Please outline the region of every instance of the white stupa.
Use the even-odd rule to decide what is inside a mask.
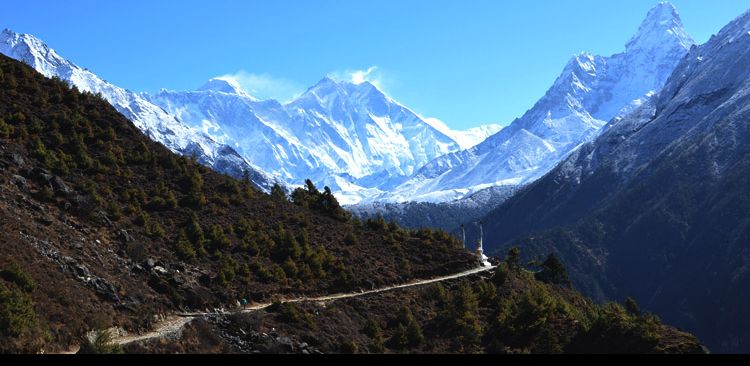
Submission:
[[[483,252],[483,230],[482,223],[483,222],[479,221],[480,231],[480,237],[478,241],[478,247],[476,251],[480,261],[480,265],[486,267],[492,266],[491,265],[491,264],[488,259],[488,258]]]

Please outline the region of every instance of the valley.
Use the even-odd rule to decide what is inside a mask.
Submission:
[[[162,88],[155,92],[133,92],[65,58],[37,37],[5,28],[0,39],[0,353],[218,353],[559,354],[747,353],[750,349],[750,275],[750,11],[743,12],[702,43],[690,36],[675,5],[662,1],[652,6],[622,49],[607,56],[576,52],[543,92],[517,119],[454,128],[395,99],[390,91],[405,87],[383,77],[376,65],[360,71],[332,71],[305,88],[295,82],[243,71],[209,78],[196,88]],[[441,103],[459,110],[467,100],[452,95]],[[431,95],[448,95],[453,85],[430,86]],[[314,57],[277,62],[322,66]],[[505,109],[506,100],[496,100],[482,108]],[[491,67],[517,83],[518,75]],[[415,92],[400,95],[425,102]]]

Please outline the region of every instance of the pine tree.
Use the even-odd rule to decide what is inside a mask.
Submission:
[[[625,302],[625,307],[626,311],[632,315],[639,316],[642,314],[640,309],[637,303],[633,298],[629,297],[628,297]]]
[[[282,187],[277,183],[275,183],[271,190],[271,194],[270,194],[273,199],[277,201],[288,201],[287,198],[286,193]]]
[[[514,271],[519,271],[521,267],[520,264],[521,259],[520,256],[520,250],[518,247],[514,247],[509,250],[507,255],[505,259],[505,262],[509,270]]]
[[[567,272],[564,266],[554,253],[551,253],[541,265],[542,270],[534,275],[536,279],[543,282],[553,284],[562,285],[570,288],[572,285]]]
[[[421,328],[419,324],[414,317],[411,311],[408,307],[402,307],[400,311],[399,318],[399,325],[404,327],[404,334],[406,341],[406,345],[414,347],[419,345],[424,339]]]
[[[202,176],[198,170],[194,170],[191,175],[189,180],[188,203],[195,207],[200,207],[204,206],[207,202],[204,192],[204,184]]]

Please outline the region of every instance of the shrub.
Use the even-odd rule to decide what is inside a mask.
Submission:
[[[113,338],[109,330],[95,330],[87,334],[85,339],[78,352],[80,354],[119,354],[123,353],[122,347],[119,344],[113,343]]]
[[[382,353],[385,349],[383,332],[379,324],[373,317],[369,317],[362,331],[365,334],[372,339],[368,347],[370,352],[377,353]]]
[[[409,343],[407,336],[407,329],[403,324],[399,323],[396,330],[390,339],[389,343],[392,348],[399,349],[403,349],[407,347]]]
[[[344,354],[354,354],[358,353],[359,350],[357,344],[353,341],[347,341],[342,339],[344,338],[340,338],[340,344],[339,348],[341,353]]]
[[[108,211],[110,215],[110,217],[113,221],[117,221],[121,219],[123,214],[122,208],[121,207],[119,203],[115,201],[110,201],[108,205]]]
[[[0,333],[13,337],[18,337],[38,326],[38,320],[31,298],[21,290],[15,287],[7,288],[0,283]]]
[[[191,174],[183,179],[183,187],[188,191],[187,195],[185,199],[186,205],[192,207],[199,208],[207,204],[207,200],[204,193],[204,184],[202,176],[198,170],[194,170]]]
[[[300,322],[303,318],[300,310],[295,304],[291,303],[282,303],[278,305],[278,308],[280,320],[287,322],[296,323]]]
[[[37,287],[32,277],[26,272],[16,263],[12,262],[0,273],[0,277],[4,278],[6,280],[14,283],[22,289],[27,292],[33,291]]]
[[[183,259],[192,259],[196,257],[196,252],[192,245],[183,233],[178,240],[175,245],[175,251],[178,256]]]
[[[351,232],[350,232],[345,236],[344,241],[345,244],[350,246],[355,245],[358,243],[357,237]]]
[[[254,272],[258,279],[262,282],[266,283],[270,282],[274,279],[273,274],[270,270],[261,264],[257,262],[253,261],[250,265],[251,268]]]
[[[217,250],[229,248],[232,245],[229,239],[226,235],[222,226],[217,224],[212,226],[209,237],[210,237],[211,249],[213,250]]]
[[[35,194],[36,198],[40,200],[41,201],[51,201],[54,197],[54,191],[47,185],[43,185]]]
[[[1,118],[0,119],[0,138],[4,138],[6,139],[11,137],[14,133],[14,127],[8,124]]]
[[[187,237],[194,246],[196,248],[202,248],[206,240],[202,227],[200,223],[196,214],[192,213],[190,221],[187,225]]]
[[[165,231],[159,222],[154,220],[147,228],[147,234],[155,238],[163,238],[167,235]]]
[[[135,218],[134,222],[136,225],[143,226],[145,227],[146,225],[149,221],[150,220],[150,216],[146,212],[142,212]]]
[[[401,330],[401,326],[403,326],[403,336],[405,337],[406,345],[414,347],[419,345],[424,339],[420,325],[415,319],[410,309],[406,307],[402,307],[399,316],[399,330]],[[404,341],[401,338],[402,335],[399,335],[399,342]]]

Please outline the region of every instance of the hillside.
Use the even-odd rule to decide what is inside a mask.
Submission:
[[[474,257],[461,249],[458,240],[438,231],[408,231],[378,220],[363,223],[349,219],[330,193],[311,186],[296,192],[293,204],[276,190],[271,197],[259,191],[247,180],[241,181],[215,172],[148,139],[135,126],[100,97],[72,89],[61,79],[48,79],[18,61],[2,56],[0,60],[0,199],[0,261],[2,298],[19,307],[11,310],[0,340],[0,351],[60,350],[79,343],[81,335],[93,328],[117,325],[133,330],[145,329],[153,323],[153,315],[185,308],[228,307],[243,297],[257,302],[275,294],[314,294],[371,287],[462,270],[476,265]]]
[[[202,314],[173,340],[161,339],[127,343],[128,352],[283,352],[290,344],[301,352],[349,352],[359,350],[383,352],[704,352],[697,338],[664,325],[653,315],[638,315],[634,303],[625,310],[618,305],[596,306],[568,288],[565,272],[555,261],[546,261],[535,276],[521,269],[518,253],[512,253],[490,279],[456,279],[430,287],[406,287],[370,294],[364,292],[442,275],[451,275],[477,267],[477,257],[460,248],[460,241],[442,231],[407,230],[381,220],[358,221],[340,207],[328,189],[318,190],[312,182],[292,192],[290,201],[278,185],[269,196],[257,190],[248,179],[242,181],[213,172],[192,159],[176,155],[143,135],[135,126],[98,96],[73,90],[61,79],[48,79],[19,62],[0,55],[0,229],[0,352],[105,351],[106,343],[86,342],[88,331],[114,327],[136,334],[160,325],[165,315],[175,317],[184,312]],[[231,316],[211,309],[236,309],[241,299],[254,303],[275,302],[259,311]],[[355,294],[338,301],[283,303],[279,300],[342,293]]]
[[[217,315],[192,321],[177,340],[171,343],[160,339],[128,344],[125,348],[126,352],[192,353],[199,352],[250,353],[568,353],[705,353],[704,349],[693,335],[662,325],[658,317],[640,311],[636,303],[597,305],[565,286],[564,277],[533,275],[509,259],[494,272],[422,286],[333,301],[276,304],[256,312],[223,316]]]

